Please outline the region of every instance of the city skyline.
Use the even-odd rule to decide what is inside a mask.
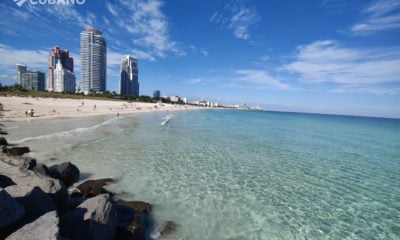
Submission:
[[[151,96],[155,89],[160,89],[167,95],[184,95],[194,99],[207,99],[229,103],[241,102],[261,106],[268,110],[292,111],[391,117],[400,117],[400,111],[397,104],[400,100],[400,40],[397,36],[400,28],[399,17],[400,1],[380,0],[361,1],[357,0],[346,1],[332,0],[300,2],[290,1],[190,1],[167,2],[163,1],[120,1],[115,0],[103,1],[96,0],[77,5],[32,6],[28,3],[19,8],[11,1],[1,1],[0,10],[5,19],[0,25],[1,84],[15,83],[15,64],[23,62],[22,58],[28,59],[26,64],[34,69],[45,71],[41,57],[48,54],[48,49],[55,45],[59,45],[69,50],[74,58],[79,58],[79,34],[84,27],[95,27],[102,31],[107,42],[107,90],[118,92],[121,58],[128,54],[139,58],[141,65],[141,93]],[[81,66],[76,65],[76,76],[80,78]]]

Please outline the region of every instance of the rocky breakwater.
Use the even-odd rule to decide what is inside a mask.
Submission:
[[[0,138],[0,143],[2,150],[0,154],[0,239],[90,239],[102,240],[115,239],[152,239],[151,235],[161,237],[175,231],[177,225],[169,220],[158,225],[154,222],[151,212],[152,207],[149,203],[138,201],[127,201],[120,199],[113,193],[106,189],[107,185],[113,183],[114,179],[106,179],[88,180],[80,184],[76,184],[80,177],[80,170],[73,164],[69,162],[49,167],[23,155],[29,152],[29,148],[23,147],[9,146],[5,138]]]

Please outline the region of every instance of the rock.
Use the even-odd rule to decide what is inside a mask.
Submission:
[[[34,186],[39,188],[47,195],[51,197],[58,206],[61,206],[66,200],[68,196],[67,188],[62,184],[59,180],[37,174],[32,171],[21,171],[20,165],[14,165],[14,163],[20,164],[20,160],[17,161],[18,157],[9,157],[4,155],[0,155],[1,158],[0,163],[0,175],[5,175],[12,179],[16,185],[6,187],[5,189],[12,197],[17,198],[22,198],[29,194],[33,190]]]
[[[167,221],[162,223],[161,224],[159,228],[159,231],[162,236],[175,232],[178,226],[175,222],[171,221]]]
[[[8,133],[4,131],[0,131],[0,135],[8,135]]]
[[[10,196],[5,190],[1,189],[0,190],[0,231],[10,225],[16,222],[24,215],[25,211],[24,207],[17,201]]]
[[[65,184],[68,187],[72,185],[78,181],[80,176],[80,172],[78,168],[70,162],[66,162],[59,165],[55,165],[49,168],[49,172],[52,177],[58,179],[62,180]]]
[[[100,194],[108,193],[108,191],[103,187],[113,182],[113,179],[109,178],[105,178],[107,179],[89,180],[88,180],[78,186],[77,185],[77,190],[84,196],[89,198],[92,197],[96,196]]]
[[[46,213],[56,210],[57,206],[51,197],[47,194],[40,188],[36,186],[29,192],[22,196],[15,196],[18,191],[18,185],[14,185],[4,189],[20,203],[24,206],[25,210],[24,220],[27,222],[30,222]]]
[[[8,144],[7,140],[3,137],[0,137],[0,145],[7,146]]]
[[[7,151],[8,155],[13,156],[21,156],[26,153],[29,153],[30,151],[31,150],[27,147],[10,147],[12,148],[7,148]]]
[[[81,204],[75,209],[64,214],[60,218],[61,235],[73,239],[88,239],[86,240],[96,239],[103,240],[114,239],[117,225],[117,218],[115,206],[111,201],[109,194],[102,194],[87,200]]]
[[[5,188],[9,186],[16,185],[16,183],[12,181],[12,179],[4,175],[0,175],[0,188]]]
[[[35,159],[28,158],[24,159],[24,160],[21,167],[22,170],[32,170],[36,165],[37,164]]]
[[[56,211],[52,211],[42,216],[33,222],[24,226],[9,236],[6,240],[18,240],[23,239],[36,240],[51,239],[57,240],[61,240],[61,237],[59,233],[59,226],[58,228],[59,220]]]
[[[38,164],[31,170],[34,172],[40,175],[45,176],[49,176],[49,171],[46,165],[42,164]]]
[[[128,206],[134,210],[134,211],[138,212],[151,213],[152,206],[149,203],[141,201],[125,201],[120,199],[116,201],[117,206],[118,205],[124,205]]]
[[[153,222],[152,216],[148,214],[150,205],[151,204],[146,203],[145,205],[147,210],[144,210],[143,206],[135,205],[136,201],[129,202],[122,200],[118,200],[116,204],[117,209],[118,223],[118,228],[117,230],[116,239],[126,240],[137,239],[149,239],[154,225]],[[138,203],[144,203],[143,201]]]

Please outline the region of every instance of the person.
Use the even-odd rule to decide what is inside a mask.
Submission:
[[[4,111],[4,107],[2,103],[0,103],[0,111]]]
[[[84,101],[82,101],[82,108],[84,105]]]
[[[119,112],[117,112],[117,117],[119,117]]]
[[[94,105],[94,110],[96,110],[96,105]]]

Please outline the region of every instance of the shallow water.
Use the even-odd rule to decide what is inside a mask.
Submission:
[[[66,161],[71,161],[81,168],[84,177],[115,177],[118,182],[112,188],[127,198],[147,201],[155,205],[154,214],[158,220],[172,220],[179,224],[178,231],[168,239],[400,239],[400,120],[305,114],[266,112],[222,111],[188,111],[172,113],[148,113],[119,117],[90,117],[79,119],[32,121],[28,123],[9,123],[9,140],[30,146],[33,151],[31,155],[49,164]],[[168,115],[170,120],[162,125]]]

